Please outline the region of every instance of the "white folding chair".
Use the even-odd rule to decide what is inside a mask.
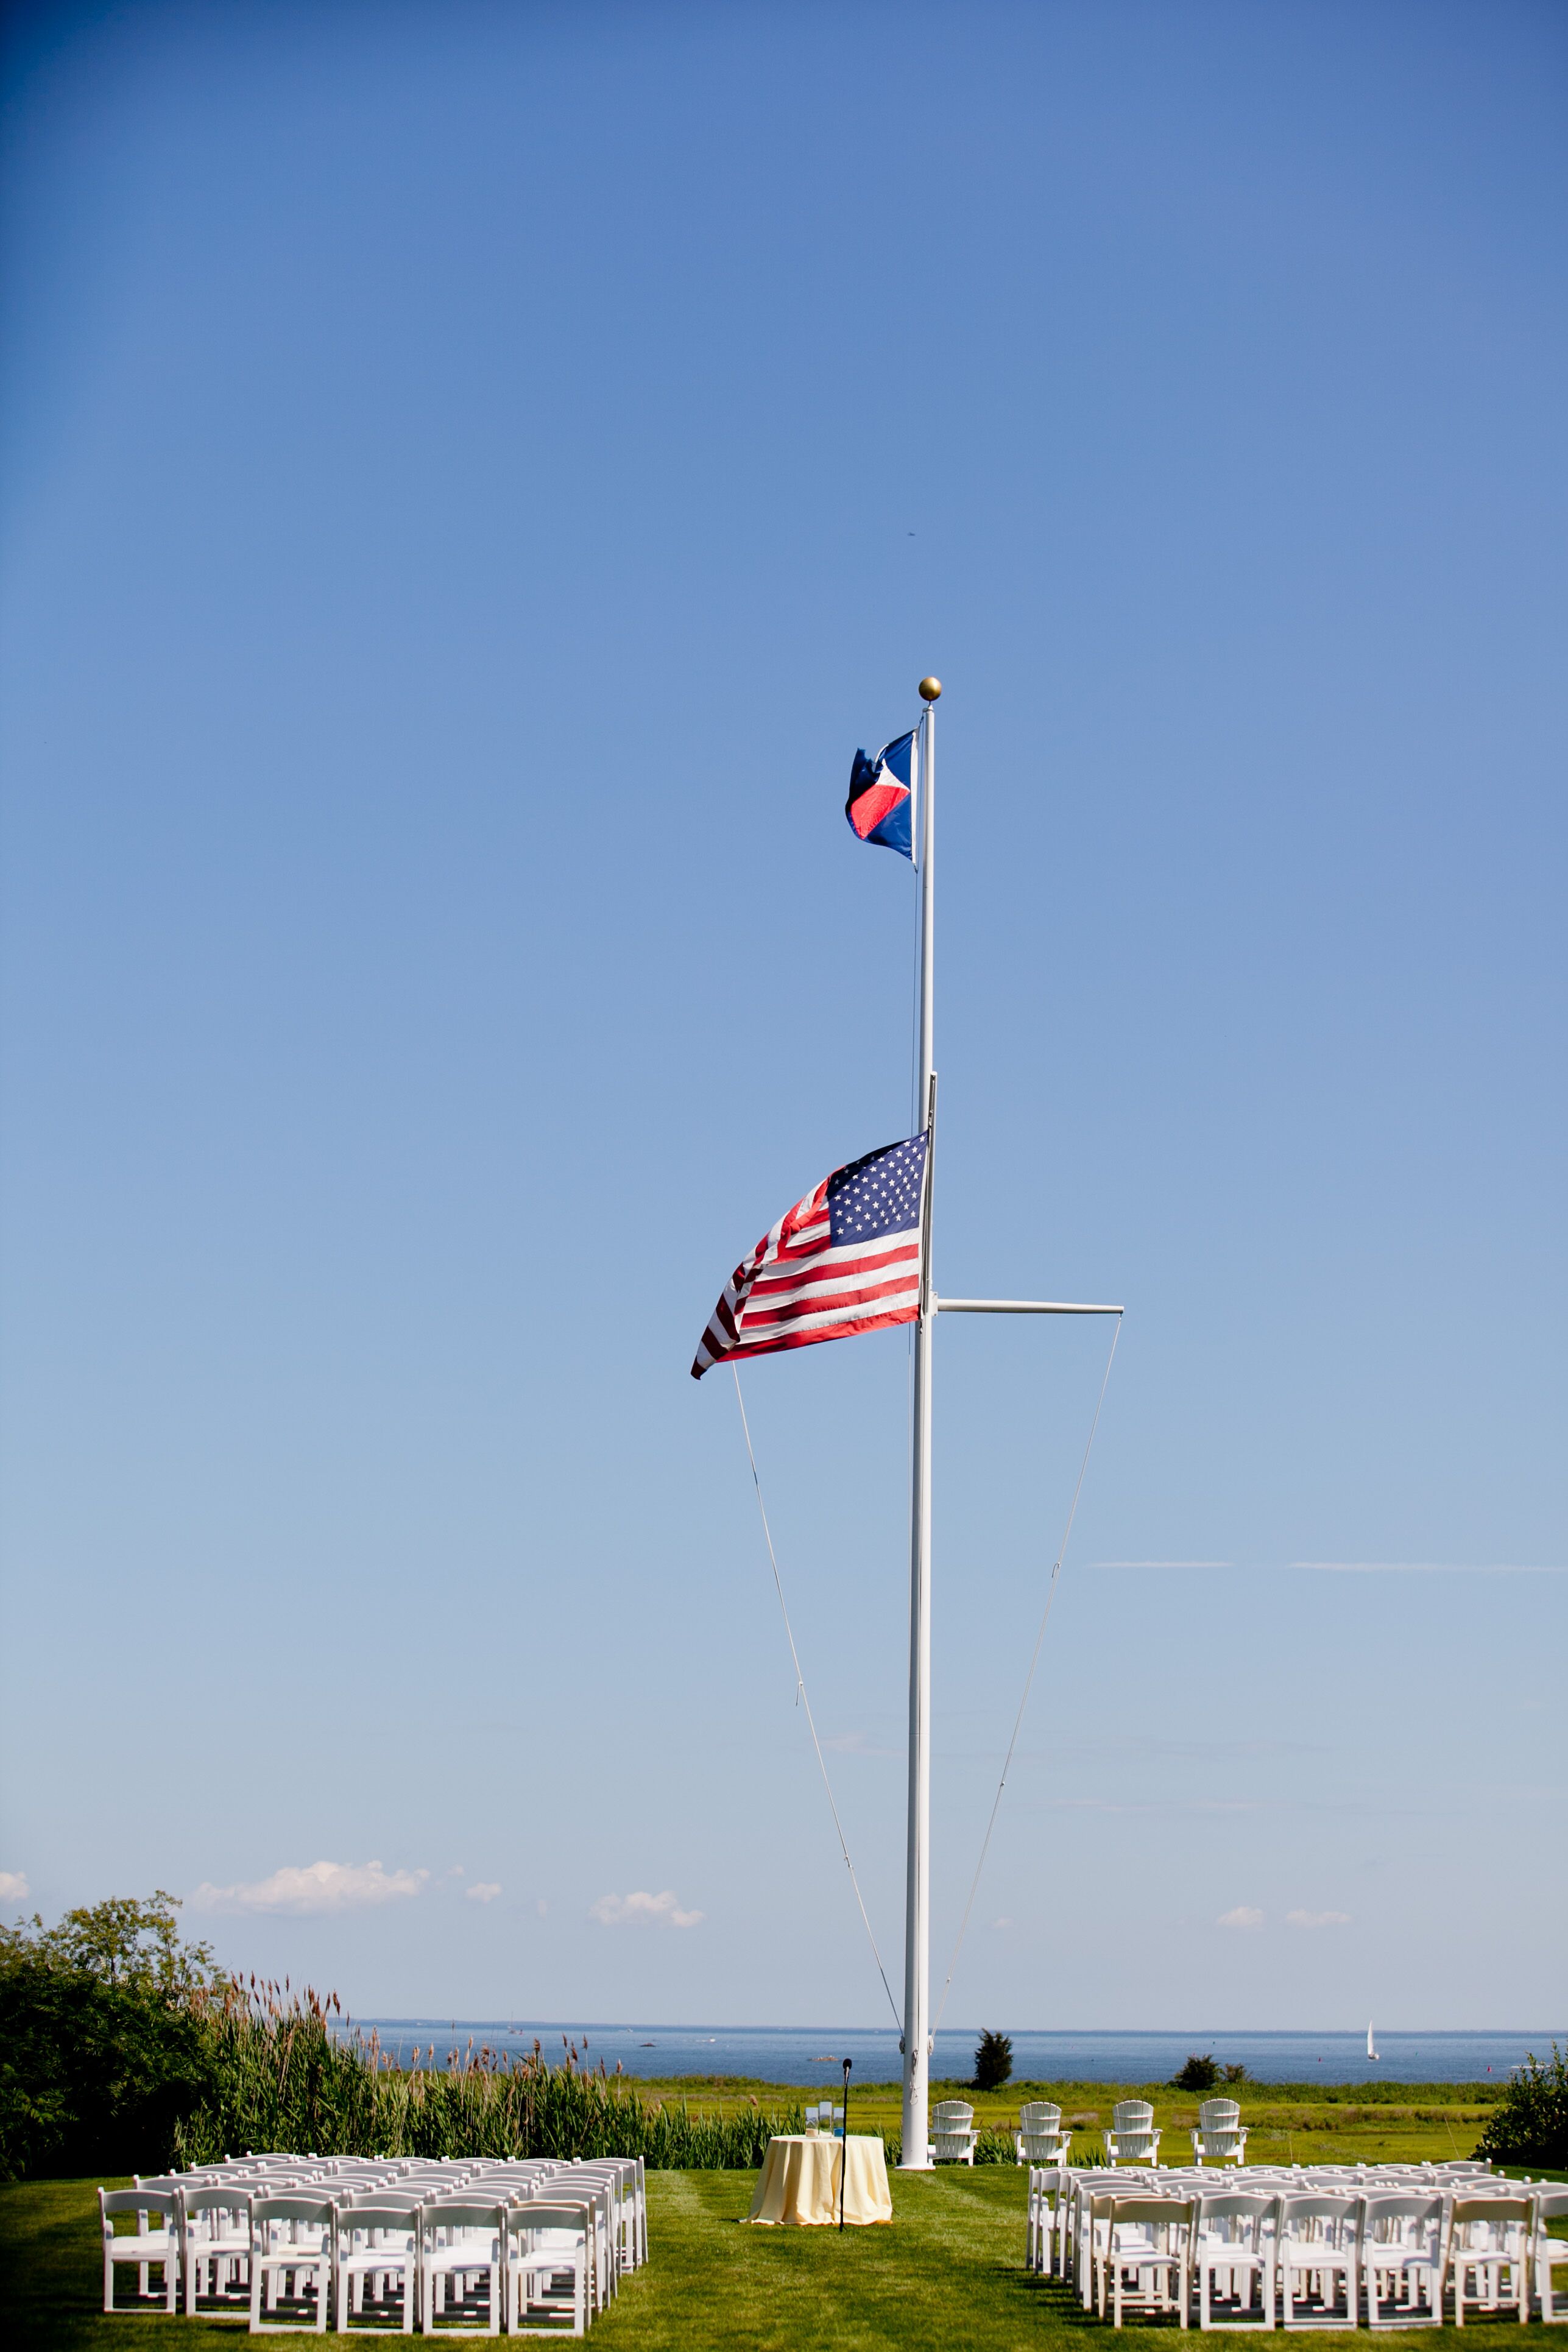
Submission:
[[[588,2214],[588,2305],[590,2316],[596,2316],[618,2290],[617,2262],[615,2247],[616,2229],[614,2211],[616,2186],[613,2179],[597,2173],[588,2165],[574,2165],[539,2189],[534,2200],[584,2205]]]
[[[1359,2314],[1361,2198],[1345,2194],[1289,2194],[1280,2199],[1275,2256],[1278,2296],[1282,2325],[1288,2329],[1309,2326],[1355,2327]]]
[[[1534,2192],[1534,2239],[1531,2260],[1534,2292],[1543,2323],[1559,2325],[1568,2320],[1568,2310],[1557,2309],[1552,2272],[1557,2267],[1568,2266],[1568,2240],[1550,2235],[1548,2222],[1568,2216],[1568,2190],[1552,2189]]]
[[[1438,2195],[1414,2196],[1373,2190],[1364,2200],[1361,2229],[1363,2295],[1369,2326],[1441,2326],[1443,2312],[1444,2200]]]
[[[98,2189],[103,2249],[104,2312],[176,2312],[179,2278],[180,2231],[177,2190],[140,2186],[123,2190]],[[115,2268],[133,2265],[137,2271],[136,2292],[131,2304],[115,2302]],[[116,2234],[115,2218],[127,2215],[136,2216],[135,2231]],[[152,2293],[151,2272],[160,2268],[163,2283],[156,2297]]]
[[[252,2197],[251,2220],[249,2326],[251,2332],[324,2332],[327,2324],[335,2241],[335,2212],[331,2200],[309,2192],[276,2193],[259,2189]],[[270,2315],[281,2309],[289,2315],[280,2320]]]
[[[368,2305],[378,2325],[384,2325],[393,2301],[392,2282],[396,2279],[400,2332],[413,2334],[419,2304],[419,2201],[406,2193],[384,2188],[360,2191],[338,2208],[333,2278],[333,2307],[336,2332],[348,2332],[355,2316],[364,2317]]]
[[[237,2183],[199,2183],[182,2187],[178,2194],[185,2316],[196,2316],[204,2297],[216,2311],[248,2308],[252,2191]]]
[[[571,2194],[574,2183],[584,2179],[603,2185],[607,2193],[612,2275],[631,2273],[639,2263],[637,2166],[634,2160],[626,2158],[587,2159],[558,2171],[552,2181],[542,2184],[533,2192],[537,2195]]]
[[[583,2336],[588,2325],[591,2215],[584,2202],[541,2197],[515,2204],[508,2212],[505,2257],[509,2326],[511,2334],[554,2333]],[[568,2292],[562,2294],[562,2278],[569,2279]]]
[[[1270,2193],[1230,2192],[1200,2195],[1197,2200],[1192,2241],[1191,2270],[1196,2284],[1200,2331],[1240,2327],[1273,2330],[1275,2324],[1274,2263],[1279,2199]]]
[[[1031,2168],[1028,2171],[1026,2267],[1032,2272],[1054,2276],[1057,2267],[1057,2247],[1058,2240],[1058,2214],[1064,2214],[1068,2200],[1068,2188],[1063,2167]]]
[[[1455,2325],[1463,2326],[1467,2309],[1500,2316],[1506,2308],[1515,2308],[1521,2324],[1528,2322],[1530,2305],[1529,2266],[1534,2231],[1534,2205],[1530,2196],[1494,2195],[1457,2197],[1448,2215],[1445,2287],[1453,2293]]]
[[[1122,2327],[1124,2312],[1165,2314],[1177,2310],[1183,2329],[1187,2327],[1191,2240],[1195,2201],[1159,2196],[1112,2196],[1107,2199],[1106,2233],[1100,2265],[1099,2315],[1104,2319],[1109,2299],[1114,2327]]]
[[[419,2259],[423,2326],[426,2334],[498,2334],[500,2326],[506,2273],[505,2239],[510,2205],[459,2194],[423,2204],[419,2212]],[[483,2324],[477,2319],[478,2290],[474,2283],[482,2277],[487,2284]],[[442,2320],[455,2300],[459,2317]]]

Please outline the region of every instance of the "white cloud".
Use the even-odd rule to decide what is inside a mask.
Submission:
[[[1005,1930],[1010,1928],[1015,1923],[1011,1916],[1002,1916],[993,1920],[992,1927],[994,1930]]]
[[[1286,1914],[1287,1924],[1299,1928],[1313,1929],[1351,1924],[1350,1915],[1332,1910],[1316,1912],[1295,1908]]]
[[[29,1885],[25,1873],[0,1871],[0,1902],[26,1901],[29,1895]]]
[[[385,1872],[377,1859],[362,1865],[348,1865],[322,1860],[308,1866],[283,1866],[262,1881],[220,1887],[205,1881],[188,1898],[194,1910],[226,1913],[268,1913],[303,1916],[378,1906],[393,1900],[416,1895],[429,1874],[426,1870]]]
[[[1215,1923],[1221,1927],[1244,1930],[1259,1930],[1265,1922],[1262,1910],[1243,1905],[1219,1916]]]
[[[1568,1573],[1563,1564],[1376,1562],[1373,1561],[1296,1561],[1289,1564],[1293,1569],[1321,1572],[1364,1573],[1470,1574]]]
[[[1174,1560],[1169,1559],[1106,1559],[1089,1563],[1095,1569],[1116,1570],[1225,1569],[1234,1564],[1228,1560],[1205,1559]]]
[[[546,1899],[539,1898],[536,1905],[537,1915],[541,1917],[547,1916],[549,1906]]]
[[[612,1894],[599,1897],[590,1907],[590,1916],[603,1926],[639,1925],[689,1928],[700,1923],[706,1916],[700,1911],[682,1909],[674,1892],[667,1889],[657,1895],[639,1890],[623,1896]]]
[[[466,1898],[487,1906],[502,1893],[500,1883],[477,1881],[465,1889]]]

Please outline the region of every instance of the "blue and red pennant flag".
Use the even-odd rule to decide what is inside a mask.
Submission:
[[[912,773],[915,735],[913,730],[887,744],[872,759],[862,748],[855,755],[846,808],[847,820],[860,839],[894,849],[912,860]]]

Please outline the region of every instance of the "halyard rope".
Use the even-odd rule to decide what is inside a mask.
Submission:
[[[1115,1318],[1111,1345],[1063,1533],[1051,1570],[1046,1602],[997,1789],[945,1978],[941,2001],[931,2029],[933,2033],[940,2026],[975,1898],[1036,1672],[1044,1638],[1102,1408],[1122,1323],[1120,1314]]]
[[[896,2024],[902,2022],[881,1959],[847,1843],[804,1681],[764,1504],[739,1378],[738,1366],[731,1365],[767,1551],[795,1668],[797,1697],[804,1708],[846,1866]]]

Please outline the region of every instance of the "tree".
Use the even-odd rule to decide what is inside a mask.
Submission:
[[[211,2070],[211,2038],[200,2013],[201,1998],[220,1980],[206,1946],[182,1944],[176,1924],[177,1899],[159,1889],[149,1901],[119,1898],[67,1914],[57,1927],[46,1929],[41,1918],[0,1930],[0,2178],[65,2172],[158,2170],[169,2161],[177,2122],[205,2095]]]
[[[973,2088],[981,2092],[993,2091],[1002,2086],[1011,2076],[1013,2062],[1011,2037],[988,2030],[983,2030],[975,2053]]]
[[[1553,2041],[1552,2060],[1545,2063],[1528,2054],[1524,2065],[1512,2073],[1479,2145],[1476,2153],[1501,2163],[1546,2166],[1557,2170],[1568,2166],[1568,2063]]]
[[[217,1985],[221,1979],[206,1943],[183,1944],[175,1917],[180,1899],[159,1888],[150,1899],[115,1898],[68,1912],[55,1928],[45,1930],[37,1914],[32,1923],[34,1947],[54,1965],[89,1975],[117,1986],[176,1993]],[[26,1935],[25,1929],[0,1932]]]
[[[1189,2055],[1182,2068],[1173,2081],[1171,2087],[1190,2092],[1206,2092],[1212,2090],[1220,2079],[1219,2068],[1213,2057],[1194,2053]]]

